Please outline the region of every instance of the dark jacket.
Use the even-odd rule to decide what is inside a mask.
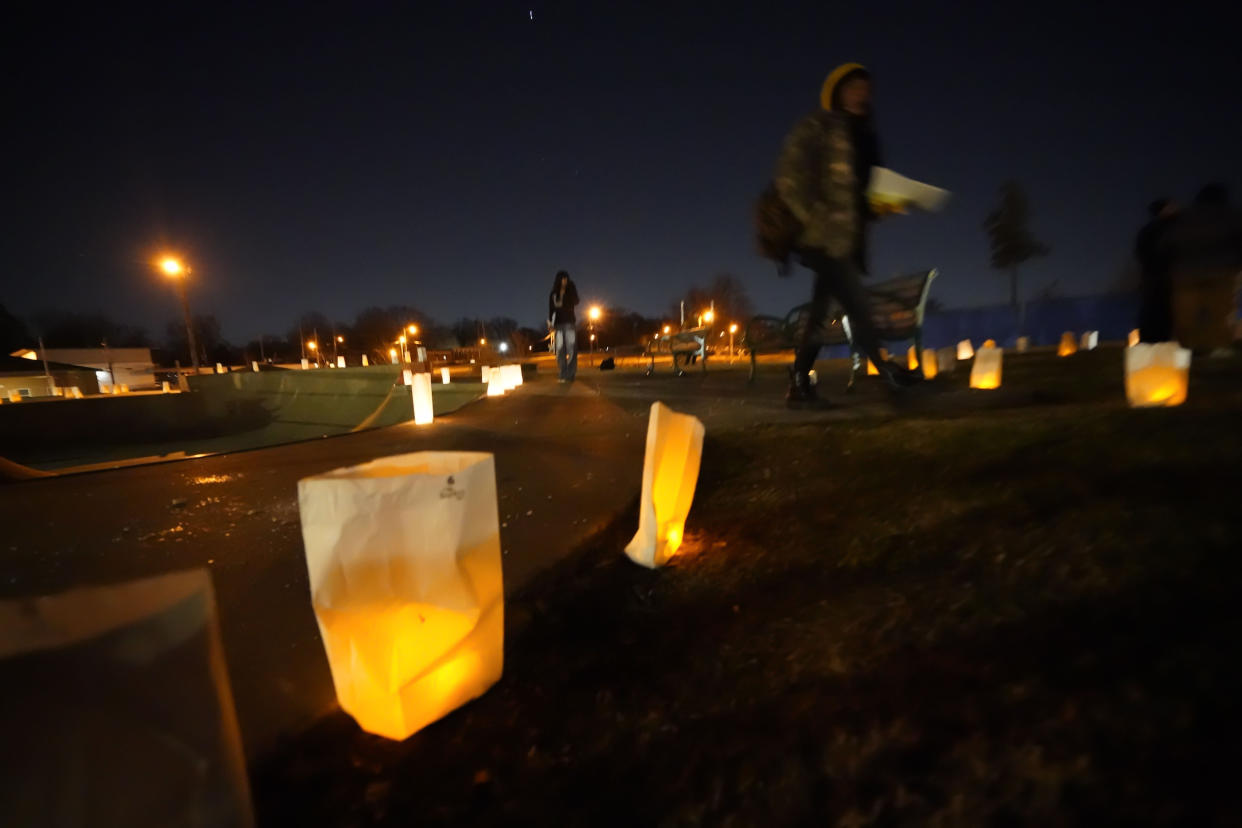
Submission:
[[[559,297],[554,289],[549,295],[549,307],[548,318],[553,325],[572,325],[576,324],[575,308],[579,301],[578,293],[572,280],[567,280],[563,297]]]
[[[800,121],[787,137],[777,164],[775,183],[779,195],[803,226],[796,246],[801,249],[819,251],[833,258],[852,260],[861,270],[866,271],[865,238],[866,224],[872,217],[866,196],[872,166],[879,162],[878,142],[867,121],[845,113],[817,111]]]
[[[1175,270],[1242,269],[1242,213],[1226,205],[1194,204],[1170,220],[1162,235],[1163,247]]]

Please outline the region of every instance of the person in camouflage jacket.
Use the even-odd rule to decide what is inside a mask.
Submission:
[[[810,318],[795,358],[787,400],[792,407],[819,402],[808,375],[819,353],[816,334],[828,313],[831,300],[835,298],[849,318],[853,342],[879,369],[892,386],[901,387],[915,383],[917,375],[880,357],[880,341],[873,325],[860,274],[866,270],[865,238],[867,222],[875,218],[865,194],[872,166],[879,162],[878,144],[870,121],[870,74],[862,65],[849,63],[830,72],[821,91],[821,109],[800,121],[786,138],[777,165],[774,181],[778,195],[802,225],[795,247],[801,263],[816,272]]]

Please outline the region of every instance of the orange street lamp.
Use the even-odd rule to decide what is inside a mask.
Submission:
[[[414,324],[410,324],[407,329],[410,336],[417,335],[418,331],[418,326]]]
[[[187,278],[191,270],[182,264],[180,260],[172,256],[166,256],[158,262],[158,266],[166,276],[176,280],[177,285],[182,305],[187,334],[187,338],[194,372],[196,376],[200,371],[199,357],[188,300]]]
[[[663,328],[663,333],[666,335],[670,333],[671,331],[671,326],[666,324]]]
[[[735,355],[734,344],[734,336],[738,328],[737,323],[731,323],[728,328],[730,341],[730,362],[732,363]]]
[[[596,321],[600,319],[602,312],[599,306],[592,306],[588,312],[588,316],[591,321]]]
[[[703,313],[703,319],[705,323],[710,324],[714,321],[714,311],[710,309]]]

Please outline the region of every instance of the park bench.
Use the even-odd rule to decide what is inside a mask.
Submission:
[[[710,325],[697,327],[657,334],[646,346],[646,356],[650,359],[645,375],[650,376],[654,374],[655,361],[656,355],[671,354],[674,372],[678,376],[683,376],[687,367],[697,360],[703,372],[706,372],[707,352],[707,342],[711,329]]]
[[[882,342],[912,340],[921,366],[922,352],[922,330],[926,303],[931,284],[938,273],[936,268],[888,280],[865,287],[874,324]],[[748,322],[742,340],[743,345],[750,353],[750,381],[755,379],[758,354],[796,348],[803,340],[802,335],[810,321],[810,303],[794,307],[783,319],[771,316],[755,316]],[[865,361],[852,340],[848,319],[834,300],[824,319],[819,320],[818,330],[813,340],[822,346],[846,344],[851,345],[851,369],[847,390],[852,390],[858,373]]]

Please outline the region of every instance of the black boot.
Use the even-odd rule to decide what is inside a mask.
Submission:
[[[790,383],[786,398],[787,405],[792,408],[804,408],[821,407],[822,404],[807,372],[801,372],[790,369]]]
[[[897,389],[903,389],[918,385],[925,380],[920,370],[912,370],[890,361],[881,369],[890,388]]]

